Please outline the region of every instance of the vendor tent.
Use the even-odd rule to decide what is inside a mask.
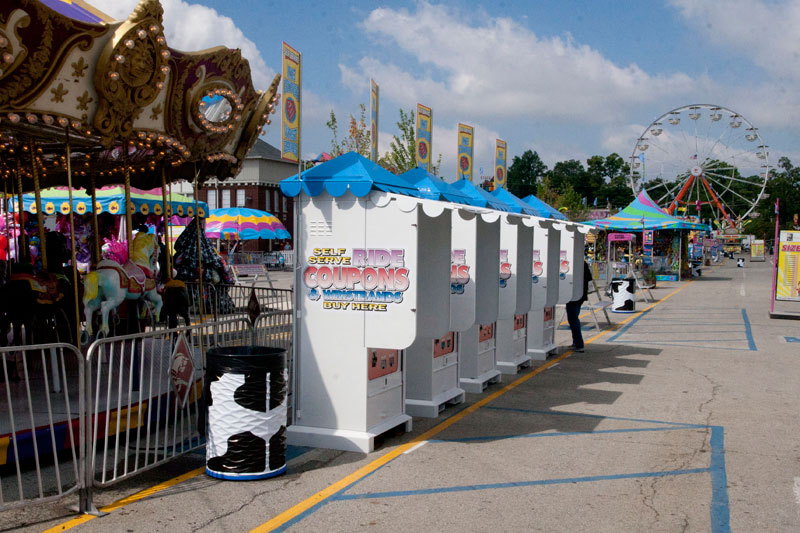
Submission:
[[[603,219],[586,221],[585,224],[606,230],[621,231],[640,231],[644,229],[652,230],[679,229],[710,231],[710,226],[681,219],[669,214],[655,203],[649,196],[646,191],[642,190],[633,202],[613,216]]]
[[[546,213],[543,217],[566,221],[568,218],[564,214],[538,198],[532,194],[521,199],[522,201],[538,211]]]
[[[23,194],[23,210],[35,214],[38,208],[46,215],[61,214],[67,215],[70,211],[69,193],[66,187],[53,187],[41,191],[41,205],[37,206],[34,194]],[[96,203],[97,213],[105,212],[114,215],[124,215],[125,195],[124,188],[120,186],[109,186],[96,189]],[[163,201],[161,189],[143,190],[131,187],[131,201],[136,213],[161,215]],[[194,217],[195,204],[194,199],[178,194],[168,195],[168,202],[172,206],[172,215]],[[81,215],[94,210],[92,204],[90,195],[83,189],[73,190],[72,197],[72,208],[76,214]],[[204,202],[198,202],[198,215],[203,219],[208,212],[208,205]]]
[[[206,222],[205,235],[210,238],[216,238],[238,240],[273,239],[291,239],[290,234],[279,220],[273,215],[267,212],[253,209],[238,208],[223,208],[212,210]]]

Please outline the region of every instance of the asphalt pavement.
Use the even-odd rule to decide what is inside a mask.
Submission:
[[[371,454],[292,448],[288,474],[272,480],[234,483],[212,479],[201,473],[205,457],[196,453],[96,494],[99,507],[133,495],[102,518],[76,520],[60,503],[0,513],[0,530],[41,531],[51,527],[55,530],[140,532],[248,531],[252,530],[325,531],[787,531],[800,531],[800,427],[796,422],[800,409],[800,321],[769,319],[770,263],[748,263],[740,269],[731,259],[692,282],[658,283],[655,305],[639,300],[636,315],[612,315],[615,326],[599,333],[585,317],[586,353],[568,353],[569,330],[558,329],[559,354],[478,394],[467,394],[467,403],[446,409],[437,420],[414,419],[414,432],[389,437]]]

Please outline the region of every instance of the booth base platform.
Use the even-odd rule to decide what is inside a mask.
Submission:
[[[546,360],[549,354],[557,350],[557,346],[555,343],[551,343],[540,348],[530,348],[526,351],[531,360],[540,361]]]
[[[405,410],[408,415],[426,418],[435,418],[448,406],[463,403],[465,399],[465,391],[460,388],[454,388],[450,390],[439,394],[431,400],[423,400],[405,399]]]
[[[498,370],[505,375],[514,375],[531,366],[531,359],[530,355],[521,355],[510,361],[497,361],[496,365]]]
[[[482,393],[490,384],[499,383],[501,380],[501,375],[500,371],[496,369],[492,369],[475,378],[460,378],[460,384],[464,391],[478,394]]]
[[[368,431],[360,431],[337,429],[333,429],[294,425],[287,427],[287,443],[291,445],[368,453],[374,450],[376,438],[385,433],[400,426],[404,426],[404,430],[409,433],[412,429],[412,420],[410,416],[404,414],[397,415],[386,421],[373,427]]]

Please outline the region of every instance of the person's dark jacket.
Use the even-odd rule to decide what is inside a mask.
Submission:
[[[587,262],[584,259],[583,264],[584,273],[583,280],[583,290],[582,295],[577,301],[582,304],[588,300],[588,290],[589,284],[592,279],[592,274]]]

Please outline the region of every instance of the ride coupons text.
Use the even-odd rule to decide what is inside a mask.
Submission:
[[[451,271],[450,278],[451,294],[463,294],[465,286],[470,282],[470,266],[466,262],[466,249],[456,249],[451,251]]]
[[[323,309],[362,311],[387,311],[389,305],[402,303],[403,294],[409,287],[409,270],[405,265],[405,250],[401,249],[354,248],[350,251],[346,248],[314,248],[311,255],[306,258],[307,265],[303,274],[303,283],[308,290],[307,297],[313,301],[322,300]]]

